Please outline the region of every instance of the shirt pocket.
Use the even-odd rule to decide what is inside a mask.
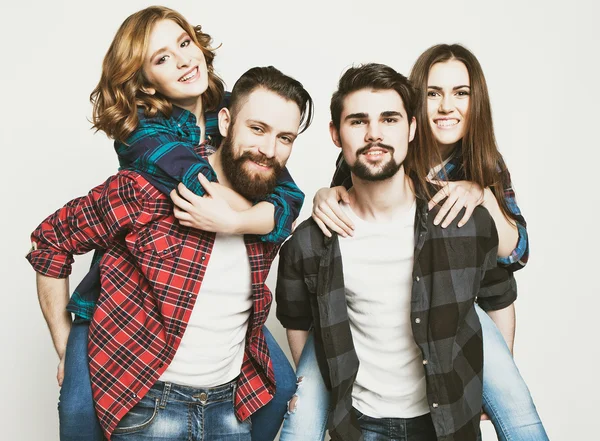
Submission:
[[[138,237],[137,249],[144,254],[149,254],[164,260],[172,259],[178,256],[181,250],[183,243],[181,239],[171,234],[168,234],[151,227],[142,231]]]

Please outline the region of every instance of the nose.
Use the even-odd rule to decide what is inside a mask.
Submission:
[[[273,158],[275,155],[277,144],[277,136],[268,137],[270,136],[264,136],[264,142],[259,145],[258,149],[261,154],[268,158]]]
[[[380,124],[376,122],[368,123],[366,137],[366,141],[371,142],[378,142],[382,141],[382,137],[383,137],[381,130]]]
[[[188,55],[187,57],[184,53],[178,52],[179,53],[175,54],[178,68],[182,68],[189,67],[191,64],[191,60]]]
[[[447,94],[445,95],[444,95],[440,101],[440,104],[439,109],[440,113],[450,113],[453,109],[453,104],[452,97]]]

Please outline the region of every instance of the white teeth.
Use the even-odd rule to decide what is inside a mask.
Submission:
[[[192,72],[184,77],[183,77],[178,81],[183,82],[184,82],[192,78],[196,75],[197,71],[197,69],[194,69]]]
[[[458,124],[459,121],[456,119],[451,119],[449,120],[437,120],[436,122],[437,126],[442,127],[450,127]]]
[[[380,151],[370,151],[365,154],[371,156],[376,156],[384,154],[386,152]]]

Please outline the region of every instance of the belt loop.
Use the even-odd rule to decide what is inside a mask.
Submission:
[[[238,378],[236,378],[231,382],[232,392],[232,400],[235,404],[235,397],[236,395]]]
[[[171,383],[169,382],[165,382],[164,385],[163,392],[161,398],[159,407],[161,408],[159,409],[165,409],[170,391],[171,387]]]

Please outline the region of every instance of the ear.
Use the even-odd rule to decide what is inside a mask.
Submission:
[[[156,91],[157,90],[152,87],[148,87],[142,86],[141,91],[146,94],[149,95],[155,95]]]
[[[218,118],[219,133],[225,138],[228,136],[228,132],[231,121],[231,115],[229,109],[223,108],[219,111]]]
[[[340,139],[339,132],[334,125],[332,121],[329,124],[329,129],[332,140],[335,145],[339,148],[342,148]]]
[[[417,122],[415,117],[412,117],[409,127],[409,142],[412,142],[416,134]]]

